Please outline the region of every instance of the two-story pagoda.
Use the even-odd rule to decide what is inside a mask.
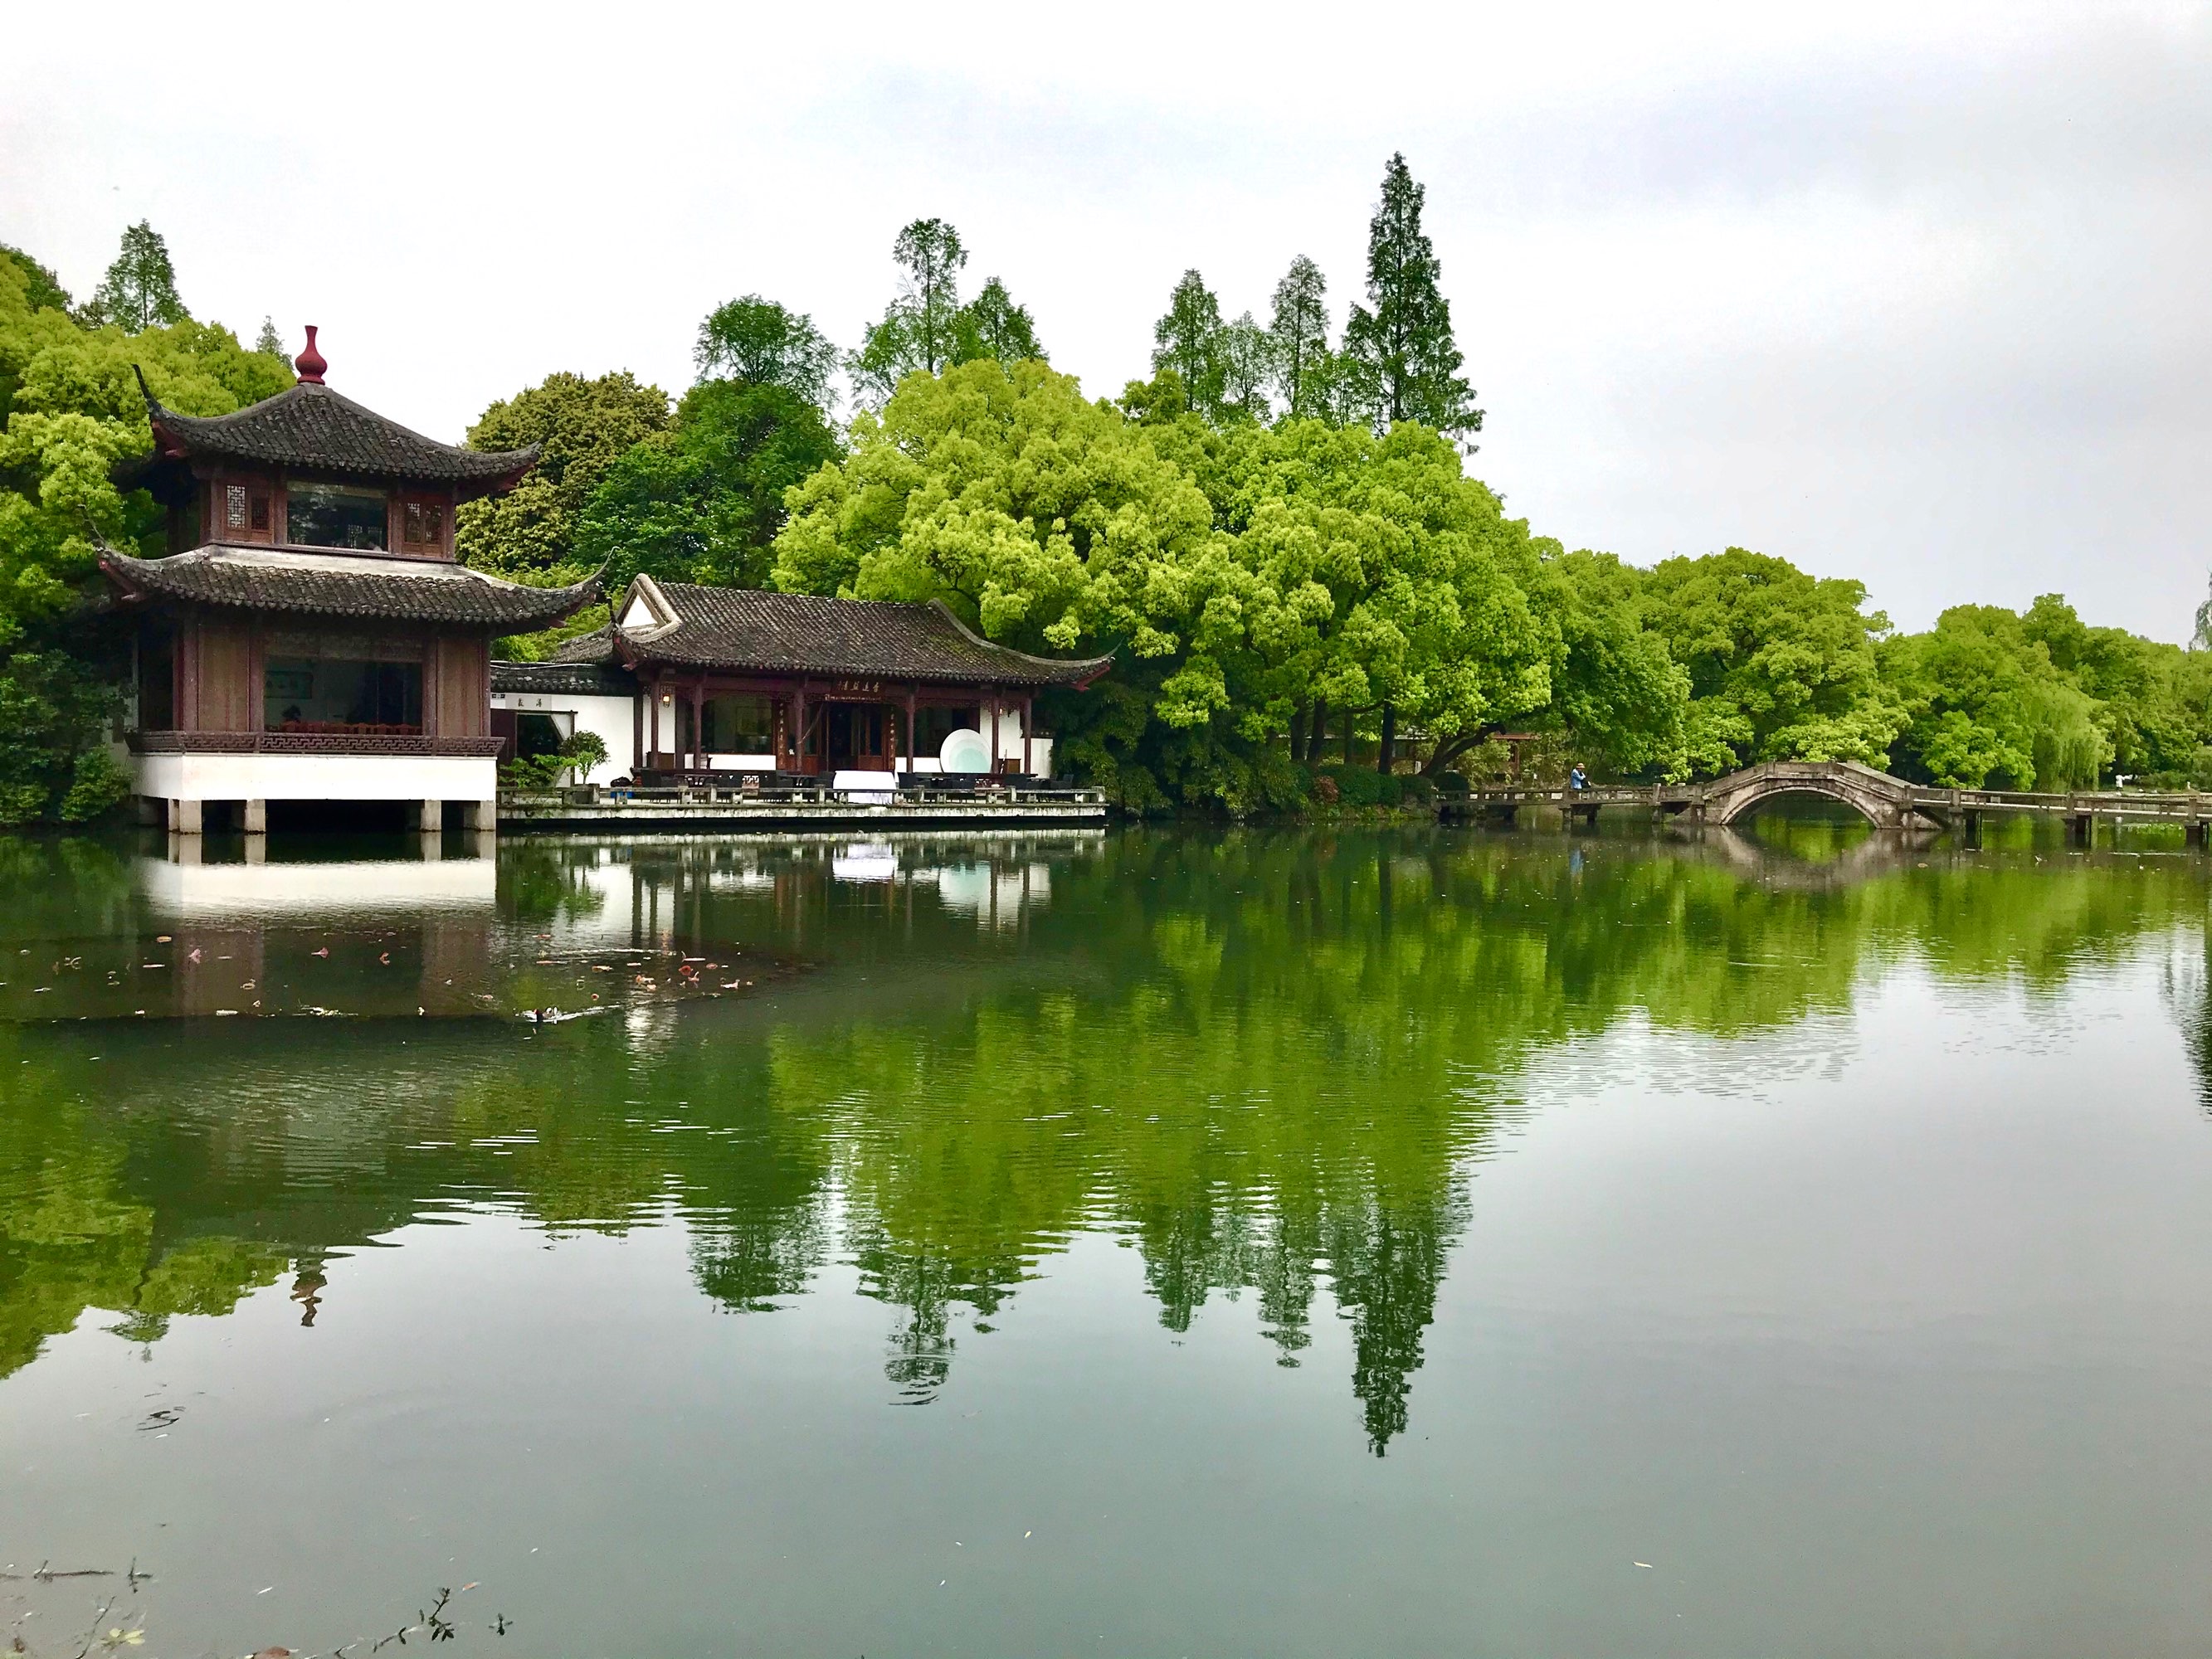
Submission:
[[[453,520],[460,502],[514,487],[538,452],[483,453],[436,443],[331,391],[311,326],[293,389],[227,416],[196,418],[165,409],[147,392],[155,451],[116,468],[118,486],[147,489],[168,508],[169,556],[149,560],[109,553],[100,562],[122,605],[137,611],[136,715],[129,733],[137,793],[176,833],[198,833],[211,806],[250,834],[265,830],[270,802],[402,803],[423,830],[440,828],[450,802],[468,826],[492,829],[499,738],[489,730],[490,641],[554,625],[599,595],[596,582],[544,590],[501,580],[455,562]]]

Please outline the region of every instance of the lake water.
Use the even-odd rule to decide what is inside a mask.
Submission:
[[[1749,839],[1466,832],[1131,833],[995,841],[562,842],[275,844],[261,863],[216,838],[190,864],[160,845],[0,842],[0,1642],[74,1656],[89,1632],[143,1630],[145,1654],[319,1653],[439,1623],[465,1653],[862,1655],[2153,1655],[2212,1653],[2212,1175],[2204,860],[2151,836],[2083,854],[2023,824],[1978,852],[1802,824]]]

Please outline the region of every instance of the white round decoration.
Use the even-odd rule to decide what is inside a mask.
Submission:
[[[981,733],[972,729],[960,728],[949,733],[940,749],[940,763],[945,773],[982,774],[990,770],[988,744]]]

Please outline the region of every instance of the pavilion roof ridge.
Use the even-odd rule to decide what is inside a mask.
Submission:
[[[1069,659],[1043,658],[984,639],[940,602],[865,600],[664,580],[643,574],[633,580],[607,637],[608,648],[634,665],[649,662],[678,668],[799,673],[1006,685],[1087,684],[1108,669],[1112,655]],[[640,597],[656,620],[636,627],[619,620]]]
[[[305,380],[244,408],[218,416],[190,416],[164,406],[134,363],[154,439],[152,453],[118,462],[112,475],[119,486],[132,488],[150,484],[161,471],[197,456],[302,471],[423,483],[452,483],[472,494],[509,486],[540,456],[539,446],[491,453],[441,442],[365,407],[319,381]]]

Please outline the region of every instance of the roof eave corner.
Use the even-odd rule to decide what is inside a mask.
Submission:
[[[474,479],[457,481],[456,494],[460,501],[468,501],[488,495],[502,495],[516,488],[540,458],[542,446],[533,444],[524,450],[511,453],[516,457],[515,463],[506,471]]]
[[[132,370],[144,404],[155,453],[144,460],[183,459],[189,454],[189,448],[163,418],[170,413],[152,392],[141,366],[133,362]],[[131,465],[132,462],[126,460],[118,465]]]
[[[565,591],[568,597],[568,603],[560,610],[530,630],[534,632],[560,626],[571,619],[595,600],[605,598],[597,574],[571,586]]]
[[[128,603],[143,602],[148,596],[143,586],[135,580],[127,567],[127,556],[105,548],[97,556],[96,566],[115,590],[118,600]]]
[[[1102,657],[1087,659],[1060,659],[1038,656],[988,639],[970,627],[940,599],[933,598],[927,603],[945,616],[963,635],[976,644],[1019,660],[1054,670],[1086,669],[1090,672],[1075,679],[1048,678],[1043,684],[1050,685],[1072,684],[1076,690],[1085,690],[1111,667],[1114,653],[1110,651]]]

